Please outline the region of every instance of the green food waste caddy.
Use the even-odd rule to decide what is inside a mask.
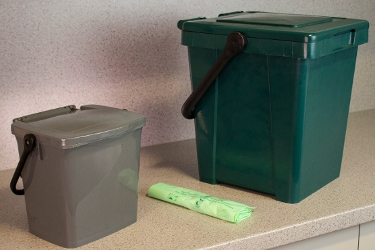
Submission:
[[[289,203],[297,203],[338,177],[340,172],[358,45],[367,43],[369,23],[364,20],[319,16],[256,12],[223,13],[216,18],[198,18],[178,21],[178,26],[182,31],[182,44],[188,46],[191,79],[193,91],[182,107],[182,113],[187,119],[195,118],[196,140],[200,180],[211,184],[224,183],[246,188],[274,195],[278,201]]]

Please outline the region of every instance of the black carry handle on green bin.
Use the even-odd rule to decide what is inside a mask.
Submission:
[[[24,189],[17,189],[16,186],[24,166],[29,154],[33,149],[35,145],[35,141],[36,139],[34,135],[32,134],[26,134],[24,137],[24,147],[23,152],[20,158],[20,160],[15,170],[14,174],[10,183],[10,188],[13,193],[17,195],[24,195]]]
[[[201,81],[188,98],[183,105],[181,111],[183,116],[188,119],[193,119],[194,117],[193,111],[196,105],[202,97],[214,80],[222,70],[229,61],[236,55],[246,49],[247,43],[247,39],[242,33],[238,32],[232,32],[228,37],[226,44],[222,53],[218,59],[215,63],[210,69]]]

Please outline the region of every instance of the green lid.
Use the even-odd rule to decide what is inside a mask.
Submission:
[[[182,31],[182,44],[187,46],[218,49],[223,49],[228,35],[234,31],[243,33],[248,39],[248,45],[245,52],[250,53],[273,55],[302,58],[315,58],[330,54],[353,46],[357,46],[368,41],[368,31],[369,23],[364,20],[342,18],[321,16],[289,14],[258,12],[235,12],[220,15],[216,18],[198,18],[179,21],[178,26]]]
[[[303,15],[281,14],[269,13],[243,13],[239,15],[235,15],[225,16],[217,18],[217,22],[237,23],[248,24],[267,25],[274,26],[297,27],[302,27],[307,26],[314,25],[327,22],[332,22],[332,18],[330,17],[317,16]]]
[[[12,125],[12,133],[18,137],[24,137],[24,135],[30,133],[36,136],[38,143],[51,146],[57,148],[65,149],[72,148],[87,144],[93,142],[116,136],[141,128],[145,125],[145,116],[120,109],[96,105],[86,105],[78,109],[73,105],[68,106],[42,112],[14,119]]]

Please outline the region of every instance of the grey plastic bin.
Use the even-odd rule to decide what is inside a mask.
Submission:
[[[81,246],[117,231],[135,222],[137,215],[139,159],[141,130],[145,124],[145,116],[127,111],[103,106],[92,105],[82,106],[79,110],[73,105],[19,118],[13,120],[12,127],[12,132],[16,137],[22,162],[23,151],[30,145],[26,138],[30,133],[35,136],[35,145],[25,159],[22,176],[29,227],[29,231],[35,235],[52,243],[69,248]],[[13,187],[12,191],[21,195],[23,191]],[[13,181],[14,187],[18,179],[16,172]]]

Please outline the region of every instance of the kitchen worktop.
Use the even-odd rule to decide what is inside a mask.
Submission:
[[[141,148],[139,193],[137,222],[130,226],[111,235],[76,249],[224,249],[267,249],[309,238],[375,220],[375,110],[350,113],[340,177],[297,204],[288,204],[276,201],[274,197],[227,185],[212,185],[199,182],[196,155],[195,140],[188,140]],[[159,181],[195,190],[221,198],[240,202],[256,208],[251,216],[238,224],[234,224],[214,218],[174,205],[147,197],[148,188]],[[24,197],[13,195],[8,187],[14,169],[0,171],[0,249],[64,249],[38,238],[28,232],[27,218]]]

